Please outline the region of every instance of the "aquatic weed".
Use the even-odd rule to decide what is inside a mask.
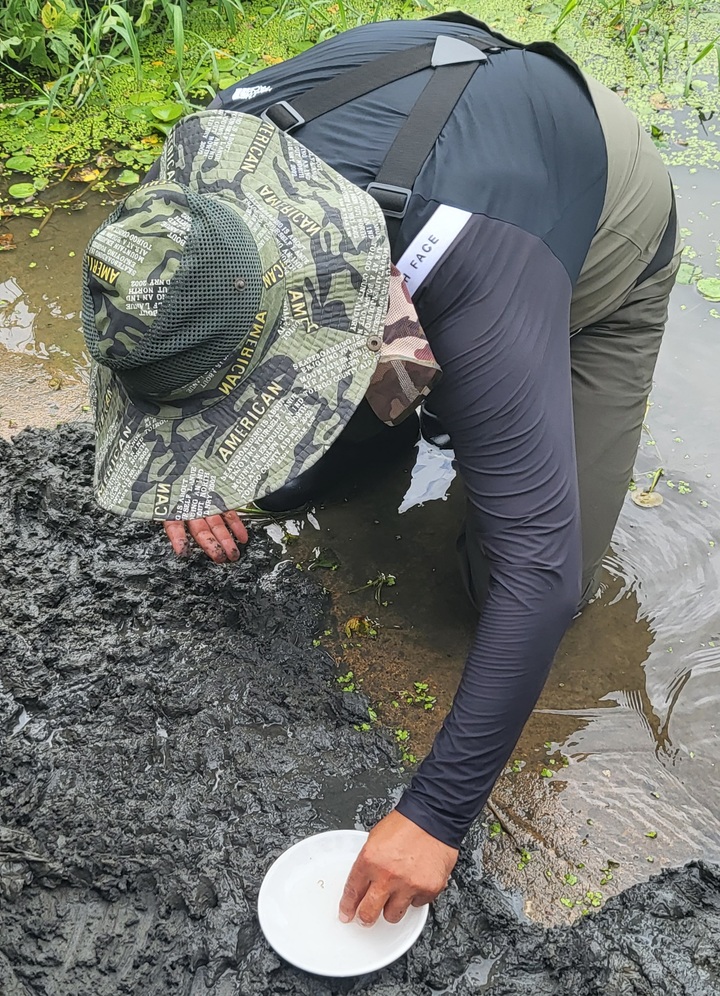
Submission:
[[[428,682],[416,682],[413,683],[414,692],[409,692],[405,690],[399,692],[401,696],[408,705],[412,705],[421,706],[424,710],[428,711],[433,709],[437,701],[436,696],[430,695],[428,691],[429,687]]]
[[[373,589],[374,593],[374,597],[378,605],[387,606],[387,601],[382,601],[382,591],[384,587],[393,587],[396,583],[396,577],[391,574],[387,574],[383,572],[379,572],[375,578],[370,579],[364,584],[355,589],[350,590],[347,594],[353,594],[366,589]]]

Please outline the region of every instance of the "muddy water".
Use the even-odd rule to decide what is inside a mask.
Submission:
[[[87,357],[80,329],[79,293],[82,253],[88,237],[111,208],[99,195],[88,194],[66,209],[55,209],[47,219],[15,218],[2,229],[13,233],[16,249],[0,252],[0,376],[2,380],[0,399],[0,436],[7,438],[27,424],[50,427],[62,422],[87,419]],[[77,184],[61,184],[52,192],[55,199],[78,196]],[[30,235],[42,225],[38,235]]]
[[[528,915],[552,923],[587,909],[587,890],[607,896],[663,868],[700,857],[720,859],[719,708],[720,619],[717,610],[720,531],[717,485],[720,474],[715,394],[720,353],[720,320],[692,286],[678,286],[673,296],[667,335],[637,466],[639,484],[662,465],[665,473],[658,486],[665,500],[660,509],[639,509],[628,500],[607,562],[604,589],[566,636],[544,694],[515,752],[518,771],[508,771],[498,784],[487,819],[492,835],[485,845],[486,866],[506,884],[520,889]],[[410,731],[405,750],[421,755],[452,698],[473,626],[454,563],[454,540],[463,509],[456,481],[447,501],[435,500],[397,515],[409,486],[413,454],[376,474],[363,467],[298,526],[299,538],[286,544],[283,556],[307,568],[321,549],[313,574],[334,593],[335,619],[323,641],[373,704],[382,722],[392,730]],[[12,222],[18,249],[0,254],[0,366],[3,386],[0,429],[7,436],[26,423],[47,427],[66,420],[86,420],[86,363],[78,330],[79,263],[84,242],[110,205],[92,202],[79,213],[56,212],[35,239],[28,236],[36,222]],[[717,200],[717,172],[676,170],[679,212],[698,262],[707,274],[716,274],[720,210]],[[347,619],[368,615],[377,625],[377,638],[345,633]],[[349,594],[382,571],[398,579],[375,599],[372,587]],[[417,681],[438,701],[431,710],[412,701]]]

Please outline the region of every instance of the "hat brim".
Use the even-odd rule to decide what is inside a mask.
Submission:
[[[375,370],[386,315],[390,274],[390,252],[384,218],[376,201],[290,137],[256,118],[235,112],[205,111],[182,120],[171,133],[162,155],[160,177],[213,197],[220,197],[240,214],[262,244],[261,256],[267,265],[268,294],[283,299],[280,319],[259,334],[247,360],[242,356],[243,342],[213,379],[211,393],[205,387],[202,406],[154,407],[131,397],[118,376],[99,364],[93,370],[96,418],[95,486],[98,503],[116,513],[142,519],[194,519],[240,507],[277,490],[312,466],[335,441],[364,397]]]

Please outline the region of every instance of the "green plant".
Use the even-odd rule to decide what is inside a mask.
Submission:
[[[530,862],[532,858],[531,853],[526,849],[524,848],[520,850],[520,860],[517,866],[519,870],[524,870]]]
[[[368,14],[345,0],[285,0],[276,8],[270,8],[268,22],[276,18],[283,21],[301,21],[300,36],[306,42],[320,41],[364,23],[369,23],[377,21],[383,9],[383,0],[377,0],[373,9]]]
[[[243,57],[225,60],[225,79],[212,45],[201,35],[189,28],[188,3],[169,0],[111,0],[94,6],[87,0],[81,4],[74,0],[7,0],[0,10],[0,66],[36,94],[36,102],[44,102],[49,114],[55,106],[71,102],[80,107],[94,91],[105,92],[105,78],[109,69],[126,63],[132,66],[138,87],[145,77],[144,54],[166,34],[171,38],[175,75],[175,95],[181,114],[192,109],[186,97],[194,90],[204,91],[243,75],[248,68]],[[226,22],[233,31],[243,10],[239,0],[204,0],[192,9],[195,16],[205,11]],[[50,83],[46,88],[41,84],[44,78]]]
[[[429,686],[427,682],[413,682],[414,691],[410,692],[403,690],[400,694],[407,704],[420,706],[425,710],[432,710],[437,702],[437,697],[428,693]]]
[[[394,732],[394,737],[401,750],[401,755],[403,763],[408,764],[413,764],[417,763],[417,758],[409,749],[410,732],[405,729],[396,729]]]
[[[61,67],[68,67],[74,59],[82,56],[82,47],[78,32],[83,10],[71,0],[59,0],[43,3],[38,0],[8,0],[0,10],[0,58],[8,57],[20,64],[24,63],[45,70],[50,73],[57,73]]]
[[[354,674],[352,670],[349,670],[345,675],[339,675],[336,679],[343,692],[354,692],[356,689],[356,684],[354,678]]]
[[[391,574],[386,574],[380,571],[375,578],[370,579],[363,585],[348,592],[349,595],[370,588],[374,590],[374,597],[378,605],[387,606],[387,602],[382,600],[382,591],[383,587],[390,587],[396,585],[396,577]]]
[[[669,68],[674,65],[684,78],[684,97],[689,97],[698,67],[709,59],[715,62],[720,81],[720,34],[716,30],[709,38],[697,38],[696,18],[702,9],[698,0],[684,0],[676,5],[665,0],[567,0],[549,29],[554,39],[569,19],[575,15],[580,21],[587,20],[602,24],[635,58],[649,79],[655,77],[662,87]],[[706,12],[705,24],[713,25],[713,13]]]

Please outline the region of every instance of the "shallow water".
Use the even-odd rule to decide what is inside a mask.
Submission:
[[[692,286],[678,286],[673,294],[670,318],[635,474],[641,486],[662,465],[661,508],[639,509],[628,498],[608,557],[603,591],[566,635],[543,696],[514,754],[525,766],[499,780],[488,819],[505,828],[485,845],[488,865],[507,885],[521,888],[529,915],[551,922],[574,916],[587,889],[601,891],[604,897],[666,866],[699,857],[720,858],[720,738],[719,510],[720,450],[717,444],[717,371],[720,360],[720,318]],[[289,544],[284,555],[308,566],[314,547],[329,548],[338,569],[318,568],[317,573],[334,593],[337,631],[322,639],[338,656],[341,674],[352,668],[383,720],[394,729],[409,729],[411,749],[420,756],[453,695],[474,623],[455,568],[454,542],[463,508],[457,480],[447,501],[435,500],[397,515],[408,488],[412,456],[375,476],[364,468],[299,525],[300,539]],[[56,212],[37,238],[28,238],[36,222],[12,222],[18,250],[0,253],[0,370],[3,386],[0,430],[8,436],[27,423],[50,428],[58,421],[86,419],[86,361],[79,332],[78,291],[82,245],[109,207],[90,198],[81,212]],[[680,220],[706,274],[716,275],[720,212],[718,174],[713,171],[674,170]],[[372,790],[372,779],[365,775],[357,792],[344,799],[344,784],[331,804],[342,821]],[[343,623],[357,613],[380,621],[377,639],[344,637]],[[402,695],[415,681],[427,683],[438,704],[431,710],[405,704]],[[376,604],[371,588],[348,594],[382,571],[398,578]],[[579,900],[571,911],[559,899]],[[543,767],[554,772],[552,779],[539,777]],[[529,852],[529,862],[518,860],[522,848]]]

